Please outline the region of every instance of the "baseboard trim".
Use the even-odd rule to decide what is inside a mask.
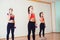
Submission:
[[[50,34],[52,33],[55,34],[53,33],[60,34],[60,32],[53,32],[49,33],[44,33],[46,34]],[[26,37],[28,36],[17,36],[19,37],[14,37],[17,38]],[[0,40],[5,39],[7,38],[0,38]],[[36,34],[36,36],[38,35],[40,34]],[[31,34],[31,36],[32,36],[32,35]],[[10,37],[10,39],[11,39],[11,38]]]

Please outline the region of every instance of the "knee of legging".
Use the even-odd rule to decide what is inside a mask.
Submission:
[[[30,33],[32,32],[28,32],[28,35],[32,34]]]
[[[35,35],[35,33],[32,34]]]
[[[28,36],[30,36],[30,33],[28,33]]]
[[[14,35],[14,33],[10,33],[13,35]]]
[[[6,34],[9,35],[9,33]]]

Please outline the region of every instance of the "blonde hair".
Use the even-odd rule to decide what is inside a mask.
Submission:
[[[9,10],[13,11],[13,8],[9,8]]]

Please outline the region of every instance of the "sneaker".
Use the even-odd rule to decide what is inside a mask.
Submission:
[[[43,40],[42,36],[40,39],[41,40]]]
[[[47,38],[45,37],[43,37],[43,40],[47,40]]]

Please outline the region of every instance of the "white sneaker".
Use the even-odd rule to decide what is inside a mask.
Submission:
[[[40,39],[41,40],[43,40],[42,36]]]
[[[47,38],[45,37],[43,37],[43,40],[47,40]]]

